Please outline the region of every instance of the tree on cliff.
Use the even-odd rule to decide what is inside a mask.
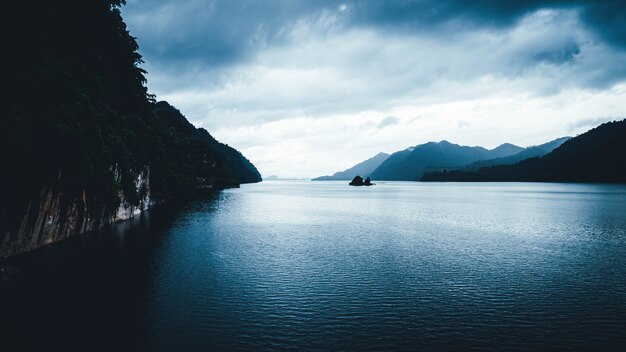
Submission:
[[[150,170],[150,187],[153,197],[162,199],[192,189],[199,183],[239,183],[260,181],[258,171],[237,151],[216,141],[204,130],[197,129],[188,123],[180,113],[155,104],[154,99],[147,91],[145,73],[139,66],[142,61],[136,40],[129,33],[119,11],[124,0],[67,0],[62,2],[46,1],[11,1],[3,4],[5,42],[6,71],[2,78],[7,91],[0,121],[0,155],[3,165],[0,173],[0,245],[7,233],[15,233],[29,207],[35,210],[44,189],[51,189],[62,196],[61,208],[68,209],[74,204],[81,212],[110,213],[120,202],[120,193],[127,202],[137,203],[141,198],[135,182],[141,173]]]

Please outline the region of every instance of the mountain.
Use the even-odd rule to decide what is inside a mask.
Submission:
[[[215,140],[206,130],[194,128],[178,110],[164,102],[157,102],[147,91],[145,73],[139,66],[142,62],[135,39],[128,32],[120,14],[121,0],[98,0],[90,1],[69,0],[61,2],[8,2],[2,9],[10,15],[5,24],[20,24],[5,39],[3,45],[7,53],[3,83],[7,88],[0,127],[0,157],[3,163],[0,181],[0,257],[15,254],[101,227],[106,224],[126,219],[154,205],[185,194],[190,194],[199,188],[214,188],[261,181],[261,177],[255,167],[236,150]]]
[[[525,159],[536,157],[540,157],[549,153],[572,137],[562,137],[540,145],[530,147],[523,149],[517,153],[508,156],[478,161],[468,165],[463,169],[471,170],[489,166],[502,165],[514,164]]]
[[[357,174],[363,177],[367,177],[386,160],[389,158],[389,154],[383,153],[381,152],[370,158],[348,169],[336,173],[331,176],[323,176],[312,179],[314,181],[339,180],[352,180]]]
[[[503,165],[481,168],[475,171],[464,171],[460,170],[443,172],[435,172],[424,174],[422,181],[505,181],[538,182],[595,182],[626,183],[626,120],[605,123],[585,133],[566,141],[560,146],[544,156],[527,159],[512,165]]]
[[[209,186],[225,186],[258,182],[262,179],[255,166],[237,150],[225,144],[221,143],[211,136],[209,132],[202,128],[195,128],[177,109],[166,102],[162,101],[153,105],[153,112],[159,122],[163,124],[161,128],[167,130],[170,140],[174,145],[168,151],[170,160],[173,164],[169,166],[170,172],[177,173],[176,179],[187,177],[194,178],[188,180],[186,185],[180,185],[181,187],[198,186],[204,187]]]
[[[439,142],[431,142],[413,147],[394,153],[377,168],[371,175],[372,180],[394,180],[415,181],[419,180],[426,171],[436,168],[458,168],[479,160],[501,157],[505,157],[520,152],[522,148],[509,144],[504,144],[491,150],[480,147],[474,147],[462,146],[445,141]]]
[[[510,143],[505,143],[491,150],[490,152],[493,156],[493,158],[503,158],[514,155],[518,153],[522,152],[526,149]]]

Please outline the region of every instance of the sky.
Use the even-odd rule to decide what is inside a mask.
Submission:
[[[507,142],[522,146],[540,144],[559,137],[578,135],[601,123],[626,117],[626,1],[452,0],[317,0],[313,1],[285,0],[128,0],[121,12],[132,36],[137,37],[150,92],[176,106],[196,127],[204,127],[217,139],[238,149],[257,166],[263,176],[314,177],[343,170],[380,152],[393,152],[431,141],[447,140],[459,144],[492,148]]]

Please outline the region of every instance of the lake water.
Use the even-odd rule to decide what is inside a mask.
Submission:
[[[387,182],[368,188],[347,186],[347,182],[303,182],[271,181],[201,196],[187,204],[154,210],[134,220],[9,260],[23,270],[21,281],[0,287],[0,350],[20,350],[14,346],[37,349],[190,351],[279,350],[626,350],[626,185],[502,183],[421,183]]]

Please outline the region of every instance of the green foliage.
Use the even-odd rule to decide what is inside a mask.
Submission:
[[[69,0],[62,2],[10,2],[3,5],[3,12],[13,20],[7,25],[14,28],[5,45],[9,54],[4,84],[10,87],[0,121],[0,154],[3,165],[0,174],[0,210],[24,205],[37,198],[43,186],[57,187],[68,198],[86,195],[88,202],[112,209],[119,200],[116,193],[121,190],[130,202],[136,204],[147,189],[136,190],[134,183],[137,174],[149,166],[151,171],[151,188],[154,194],[164,198],[191,190],[201,182],[255,182],[261,179],[254,167],[236,151],[215,141],[206,131],[194,129],[174,108],[154,102],[154,96],[147,94],[145,72],[139,66],[142,62],[137,43],[127,30],[118,9],[125,1],[115,0]],[[115,164],[122,175],[118,184],[113,175]]]

